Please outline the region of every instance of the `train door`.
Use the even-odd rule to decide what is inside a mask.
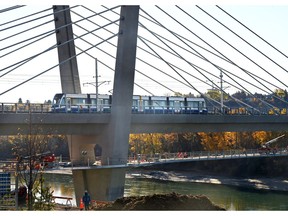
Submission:
[[[71,112],[71,99],[72,98],[68,97],[66,99],[66,112]]]
[[[138,108],[139,106],[138,110],[139,112],[143,112],[144,111],[143,107],[143,103],[142,96],[139,96],[139,100],[138,103],[139,101]]]
[[[180,101],[176,100],[174,102],[174,112],[176,113],[180,113],[180,108],[181,110],[180,106],[181,107]]]

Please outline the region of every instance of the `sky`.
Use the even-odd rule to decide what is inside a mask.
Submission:
[[[14,46],[10,48],[0,49],[0,102],[17,102],[19,98],[26,101],[42,103],[46,100],[52,100],[54,94],[61,92],[58,63],[58,55],[55,49],[32,60],[4,76],[1,76],[11,69],[4,69],[16,62],[47,49],[55,44],[55,35],[51,35],[26,49],[17,50],[11,54],[3,56],[7,52],[13,50]],[[235,4],[225,1],[217,1],[213,4],[201,1],[200,7],[218,19],[250,43],[259,49],[283,67],[288,69],[287,58],[277,52],[221,12],[214,4],[218,5],[288,56],[288,50],[286,21],[288,20],[288,6],[281,1],[265,2],[242,1]],[[168,54],[154,45],[150,44],[157,53],[177,66],[204,81],[203,83],[178,69],[173,69],[164,61],[160,61],[138,48],[137,53],[136,69],[135,82],[156,95],[173,95],[171,91],[148,79],[143,75],[148,75],[177,92],[198,94],[198,91],[204,92],[216,85],[219,85],[220,80],[219,76],[220,72],[211,64],[199,59],[187,51],[180,49],[175,44],[169,43],[170,47],[180,55],[182,59],[176,58],[173,54]],[[160,4],[160,8],[172,15],[181,23],[185,24],[202,38],[218,49],[235,62],[248,70],[282,88],[287,88],[280,82],[287,80],[287,73],[266,58],[260,55],[240,40],[203,13],[200,9],[190,2],[180,1],[178,9],[171,0],[171,4]],[[99,93],[110,94],[113,87],[113,71],[101,63],[102,62],[113,68],[116,60],[100,51],[90,49],[88,54],[83,53],[77,57],[82,93],[92,93],[96,92],[95,83],[95,56],[99,60],[98,64],[99,84]],[[146,12],[170,29],[186,37],[185,41],[192,46],[190,40],[210,50],[202,41],[183,28],[172,19],[167,17],[163,12],[148,1],[140,5],[143,10],[139,13],[147,18]],[[27,6],[10,12],[0,13],[1,24],[18,17],[51,7],[53,1],[48,4],[42,4],[32,1],[27,2]],[[275,79],[263,72],[259,67],[254,65],[222,41],[206,30],[188,16],[181,12],[179,8],[188,12],[222,37],[227,41],[257,62],[279,80]],[[8,36],[14,34],[18,31],[27,29],[28,25],[6,30],[3,30],[5,26],[1,25],[0,34],[0,47],[6,47],[26,38],[31,33],[2,40]],[[140,16],[140,22],[151,30],[181,46],[188,48],[184,43],[177,40],[167,32]],[[204,52],[205,56],[245,80],[254,81],[240,70]],[[87,22],[78,22],[82,25],[73,27],[74,33],[78,35],[86,33],[81,27],[92,30],[96,28]],[[232,93],[238,90],[234,87],[235,83],[228,79],[228,75],[224,74],[223,79],[228,81],[223,83],[225,89]],[[83,7],[73,9],[72,21],[80,19],[76,13],[88,16],[89,12]],[[149,31],[139,27],[138,34],[148,40],[156,41]],[[211,72],[215,76],[203,75],[191,67],[191,63],[202,67]],[[115,55],[116,48],[108,44],[98,45],[111,55]],[[9,90],[14,86],[49,69],[51,69],[37,78],[22,85],[13,90]],[[84,37],[86,41],[96,44],[101,41],[91,34]],[[92,46],[80,39],[75,44],[83,49],[88,49]],[[253,93],[261,90],[250,87],[243,80],[240,85]],[[134,94],[148,95],[148,92],[135,85]],[[53,30],[54,23],[50,23],[40,28],[44,31]],[[82,4],[94,10],[103,10],[100,5]],[[182,81],[182,83],[177,82],[160,72],[159,69]],[[104,31],[97,31],[97,35],[106,38],[111,35]],[[138,45],[152,52],[142,41],[138,40]],[[118,27],[112,25],[108,27],[112,32],[117,32]],[[12,0],[11,5],[0,5],[0,10],[14,5]],[[107,16],[114,20],[118,17],[110,12]],[[102,25],[108,22],[102,19],[94,21]],[[110,40],[113,44],[117,44],[117,36]],[[276,89],[270,83],[269,89]],[[151,63],[157,70],[146,63]],[[46,19],[47,22],[51,20],[51,16]],[[30,27],[35,26],[35,21]],[[72,7],[74,2],[70,1]],[[164,48],[169,50],[169,46]],[[78,48],[77,53],[81,52]]]

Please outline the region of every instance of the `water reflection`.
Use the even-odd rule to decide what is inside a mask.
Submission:
[[[53,195],[56,196],[60,196],[71,197],[73,198],[72,203],[74,205],[76,205],[76,200],[74,190],[73,180],[72,175],[62,174],[54,174],[50,173],[52,174],[46,174],[44,175],[45,183],[46,185],[52,187],[50,188],[54,191]],[[55,201],[58,203],[65,204],[66,202],[66,200],[56,199]]]
[[[124,196],[131,196],[146,195],[175,192],[180,194],[205,195],[213,202],[218,205],[220,205],[229,210],[288,210],[288,193],[280,193],[251,189],[221,185],[204,184],[187,182],[180,182],[160,181],[148,179],[142,179],[126,178]],[[72,175],[56,174],[45,174],[45,181],[52,187],[55,196],[66,196],[73,197],[73,205],[76,205],[76,203],[73,185]],[[55,201],[61,203],[61,200]]]

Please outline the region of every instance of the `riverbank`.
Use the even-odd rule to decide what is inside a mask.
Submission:
[[[248,188],[252,188],[258,190],[265,190],[281,192],[288,192],[288,178],[283,177],[283,178],[278,177],[278,178],[255,177],[251,178],[243,178],[226,176],[222,176],[204,174],[200,172],[178,171],[159,171],[153,170],[133,169],[129,169],[126,174],[126,178],[134,178],[153,179],[161,181],[186,182],[198,183],[209,184],[219,184],[238,187]],[[61,168],[59,169],[53,169],[45,171],[46,173],[61,174],[72,175],[72,168]]]
[[[164,181],[183,182],[187,182],[209,184],[219,184],[247,188],[252,188],[258,190],[265,190],[281,192],[288,192],[288,178],[234,178],[222,176],[206,175],[188,172],[178,172],[170,171],[168,172],[164,171],[146,170],[142,170],[138,171],[134,170],[127,173],[127,178],[139,178],[152,179]]]

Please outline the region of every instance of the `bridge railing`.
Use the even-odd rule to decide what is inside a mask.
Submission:
[[[50,104],[34,103],[1,103],[0,106],[0,113],[46,113],[51,112],[51,106]]]
[[[184,152],[173,153],[151,154],[140,154],[128,157],[128,164],[141,164],[146,163],[165,162],[169,162],[183,160],[204,160],[227,159],[231,158],[235,159],[239,158],[258,157],[264,157],[277,156],[288,155],[288,151],[287,148],[280,148],[276,150],[264,152],[257,149],[253,149],[241,150],[240,149],[220,151],[206,151]]]

